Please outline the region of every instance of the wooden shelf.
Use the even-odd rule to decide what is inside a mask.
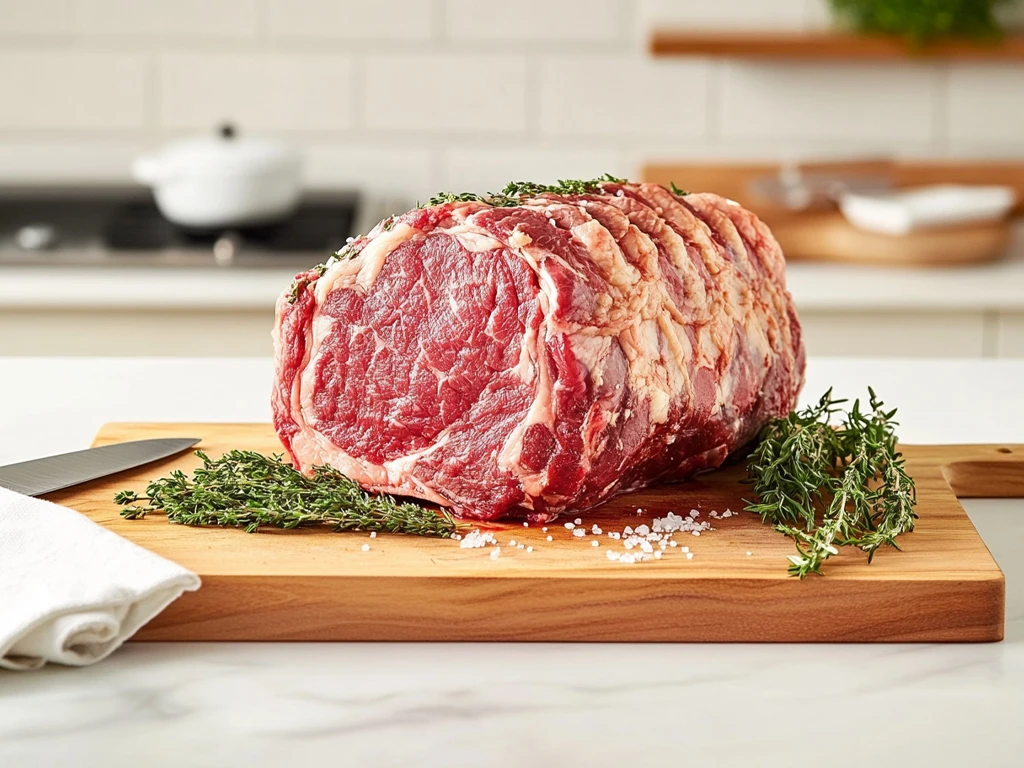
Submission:
[[[655,56],[712,56],[754,59],[795,60],[846,60],[861,61],[924,60],[1024,61],[1024,34],[1009,35],[1000,41],[986,44],[960,40],[938,42],[916,49],[900,38],[861,35],[837,32],[710,32],[669,30],[656,30],[649,40],[649,50]]]

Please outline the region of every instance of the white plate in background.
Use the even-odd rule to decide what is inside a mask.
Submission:
[[[1011,210],[1016,201],[1015,189],[1007,186],[980,186],[943,184],[879,193],[844,193],[839,200],[840,210],[851,224],[865,230],[894,235],[902,235],[920,229],[999,220]]]

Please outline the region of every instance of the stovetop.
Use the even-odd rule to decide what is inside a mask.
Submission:
[[[265,268],[303,268],[322,261],[343,246],[347,238],[365,232],[385,216],[408,208],[401,201],[370,197],[352,192],[316,193],[306,195],[294,213],[286,220],[273,225],[222,230],[188,230],[172,224],[162,216],[146,189],[122,188],[0,190],[0,265],[163,266]]]

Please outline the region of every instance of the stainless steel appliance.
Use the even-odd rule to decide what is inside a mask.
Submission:
[[[350,191],[306,193],[291,217],[272,225],[223,229],[189,229],[173,224],[161,215],[148,190],[127,187],[37,188],[0,188],[0,265],[143,267],[147,266],[220,267],[252,269],[312,266],[343,246],[347,238],[365,232],[387,215],[409,209],[408,201],[368,196]]]

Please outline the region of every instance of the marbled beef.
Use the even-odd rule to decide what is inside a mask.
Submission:
[[[273,402],[276,429],[297,467],[331,464],[370,490],[416,497],[450,507],[461,516],[489,519],[510,516],[545,522],[563,511],[591,508],[617,493],[679,479],[718,465],[752,438],[767,419],[791,411],[803,381],[804,355],[799,326],[784,280],[784,257],[768,229],[749,211],[715,194],[678,195],[655,184],[604,183],[591,195],[540,195],[503,208],[478,201],[448,203],[417,209],[382,223],[324,268],[302,274],[278,302],[275,333],[276,375]]]

